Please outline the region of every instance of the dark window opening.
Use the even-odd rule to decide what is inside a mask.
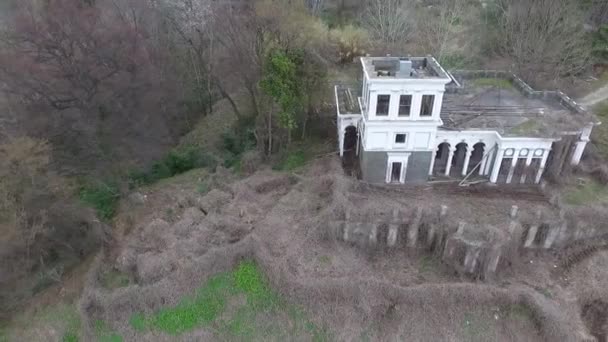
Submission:
[[[404,144],[406,141],[406,134],[396,134],[395,139],[395,143],[402,144]]]
[[[398,162],[394,162],[393,164],[392,162],[391,178],[391,182],[400,182],[401,178],[401,173],[402,163]]]
[[[401,116],[408,116],[410,115],[412,100],[412,95],[401,95],[400,98],[399,108],[399,112],[398,115]]]
[[[376,114],[378,116],[388,116],[389,110],[390,99],[390,95],[378,95],[377,101]]]
[[[423,95],[422,98],[421,109],[420,116],[431,116],[432,114],[433,107],[434,103],[434,95]]]

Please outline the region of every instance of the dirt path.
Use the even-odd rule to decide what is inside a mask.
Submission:
[[[590,108],[599,103],[607,99],[608,99],[608,84],[607,84],[598,89],[593,92],[582,98],[578,101],[580,104],[589,108]]]

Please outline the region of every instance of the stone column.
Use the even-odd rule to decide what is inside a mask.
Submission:
[[[489,175],[491,171],[491,164],[493,161],[496,154],[496,149],[491,149],[493,150],[489,153],[488,153],[484,168],[484,171],[483,175]]]
[[[344,151],[344,146],[345,130],[340,127],[339,140],[339,145],[340,157],[343,157]]]
[[[436,156],[438,151],[438,149],[434,149],[432,153],[432,156],[430,165],[428,174],[429,176],[433,176],[433,172],[435,163]]]
[[[549,153],[549,150],[545,150],[543,154],[543,155],[539,169],[537,172],[536,178],[535,180],[535,184],[539,184],[540,182],[545,169]]]
[[[505,150],[503,149],[499,149],[497,153],[491,173],[490,182],[492,183],[496,183],[499,175],[500,169],[504,155]]]
[[[452,163],[455,151],[456,151],[456,149],[452,147],[449,148],[449,152],[448,159],[446,165],[445,175],[448,176],[450,175],[451,167],[452,167]]]
[[[487,160],[489,157],[489,153],[487,153],[483,155],[481,160],[480,163],[478,175],[481,176],[485,175],[484,174],[487,162]]]
[[[578,165],[588,142],[590,141],[590,135],[592,131],[594,125],[592,124],[586,125],[581,134],[580,141],[576,142],[576,147],[571,160],[571,165]]]
[[[509,184],[511,183],[514,173],[516,165],[519,159],[519,150],[517,149],[515,149],[513,153],[513,154],[510,167],[507,178],[506,183]]]
[[[472,149],[467,145],[466,149],[464,162],[462,172],[462,176],[466,176],[467,175],[469,166],[470,160],[472,153]]]
[[[576,143],[576,147],[571,160],[571,165],[575,166],[579,164],[582,157],[584,151],[589,140],[585,140],[581,140],[577,142]]]
[[[527,174],[532,162],[533,152],[531,149],[528,153],[528,154],[525,165],[525,170],[521,178],[520,182],[521,184],[525,184],[527,178]]]

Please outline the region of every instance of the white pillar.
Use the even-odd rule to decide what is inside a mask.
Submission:
[[[536,176],[535,183],[536,184],[540,183],[546,164],[550,150],[544,150],[544,152],[539,169]]]
[[[571,165],[575,166],[579,164],[582,157],[584,151],[589,140],[581,140],[576,143],[576,147],[571,160]]]
[[[466,148],[466,149],[464,162],[462,172],[462,176],[466,176],[468,172],[469,165],[472,152],[472,151],[468,144]]]
[[[528,171],[530,166],[531,166],[533,154],[532,150],[529,150],[525,165],[526,165],[525,171],[522,176],[520,182],[522,184],[524,184],[526,182],[527,176]]]
[[[492,183],[496,183],[498,178],[505,150],[503,149],[499,149],[497,153],[491,173],[490,182]]]
[[[485,169],[487,162],[487,158],[489,158],[489,153],[487,153],[483,155],[481,161],[480,160],[479,173],[478,171],[479,176],[483,176],[485,171]]]
[[[592,123],[585,126],[581,133],[580,140],[576,143],[576,147],[571,160],[571,165],[577,165],[579,164],[586,146],[590,140],[590,136],[594,125]]]
[[[438,150],[439,149],[434,149],[432,153],[432,156],[430,165],[428,174],[429,176],[433,176],[433,173],[435,161]]]
[[[359,154],[360,148],[360,135],[359,131],[357,131],[357,135],[356,152],[356,156],[360,155]]]
[[[512,180],[516,166],[517,163],[519,159],[519,150],[517,149],[515,149],[513,155],[506,182],[508,184],[510,184]]]
[[[345,131],[344,129],[340,129],[339,138],[339,145],[340,157],[343,157],[344,149],[344,139]]]
[[[484,171],[483,175],[489,175],[491,171],[491,164],[493,161],[496,154],[496,149],[493,148],[490,153],[487,154],[487,158],[484,167]]]
[[[449,149],[449,153],[447,162],[446,166],[445,175],[448,176],[450,175],[454,153],[457,150],[454,148],[450,147]]]

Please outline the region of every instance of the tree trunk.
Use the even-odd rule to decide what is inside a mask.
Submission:
[[[273,141],[272,136],[272,115],[273,109],[271,105],[271,108],[268,113],[269,113],[268,118],[268,147],[267,156],[271,156],[272,152],[272,145]]]
[[[233,99],[223,87],[217,77],[213,76],[214,82],[223,98],[227,99],[231,106],[235,115],[239,120],[242,119],[242,115]]]

